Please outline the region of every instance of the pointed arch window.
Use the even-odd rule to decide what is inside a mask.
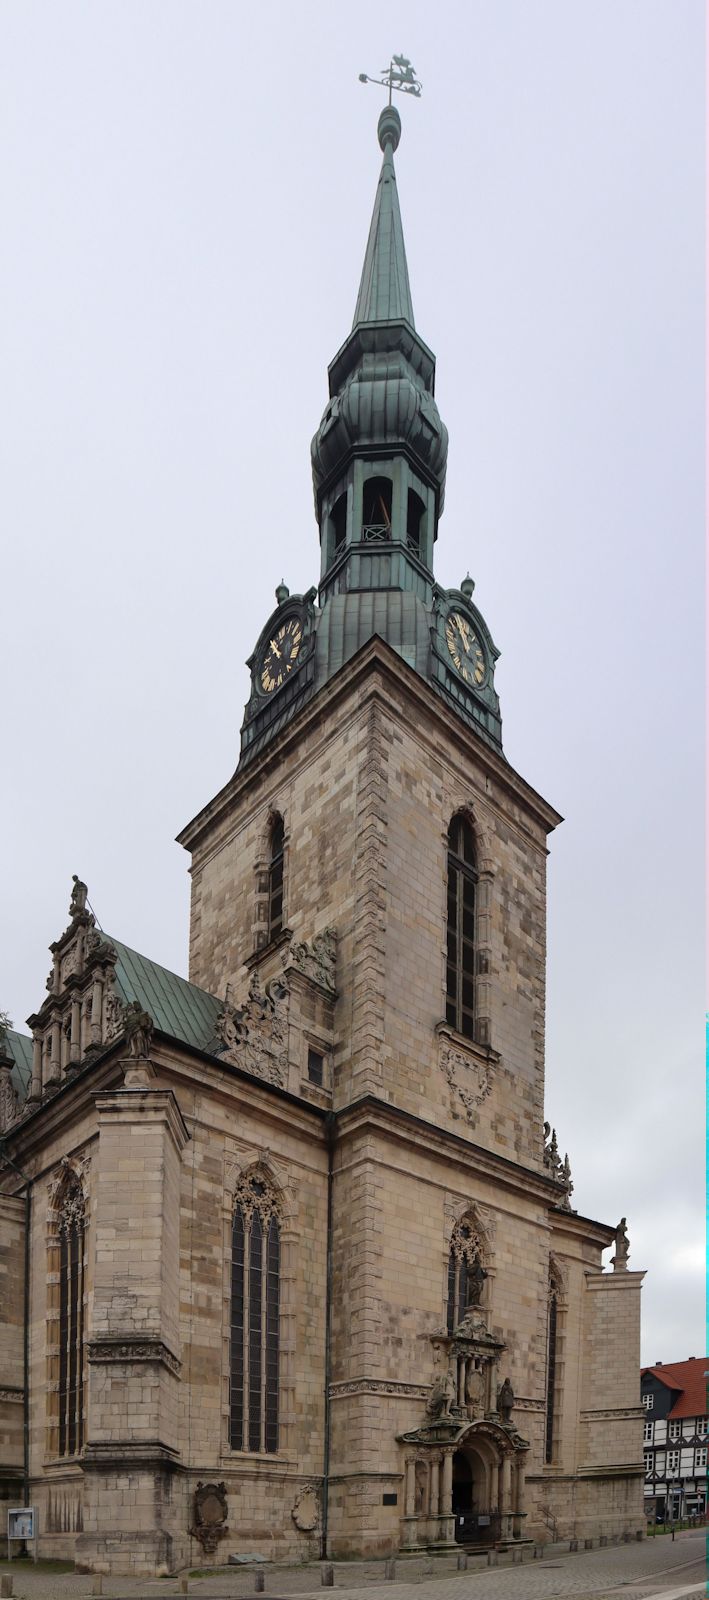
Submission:
[[[549,1277],[547,1315],[547,1359],[546,1382],[545,1427],[545,1464],[551,1464],[555,1461],[557,1446],[557,1429],[560,1406],[560,1366],[559,1362],[561,1322],[561,1284],[556,1272],[552,1266]]]
[[[477,880],[475,841],[472,825],[465,816],[458,814],[451,821],[448,833],[447,884],[447,955],[446,978],[446,1021],[458,1032],[471,1039],[475,1037],[476,898]]]
[[[58,1306],[58,1318],[56,1450],[60,1457],[73,1456],[82,1450],[84,1439],[85,1330],[84,1296],[85,1286],[85,1249],[86,1217],[84,1193],[78,1177],[72,1173],[65,1179],[59,1200],[53,1244],[56,1255]]]
[[[484,1248],[479,1232],[472,1217],[462,1219],[456,1226],[452,1236],[449,1254],[447,1296],[447,1331],[451,1335],[467,1313],[483,1303],[485,1292],[485,1285],[488,1274],[484,1264]]]
[[[282,932],[283,926],[284,880],[284,852],[285,834],[283,818],[277,814],[273,819],[270,832],[268,880],[268,940],[272,939]]]
[[[252,1175],[242,1180],[236,1192],[232,1226],[231,1274],[230,1405],[230,1447],[235,1450],[276,1454],[278,1445],[280,1273],[281,1244],[280,1223],[275,1194],[262,1177]]]

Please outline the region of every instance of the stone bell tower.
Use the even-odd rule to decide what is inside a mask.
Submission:
[[[571,1169],[544,1146],[544,1084],[546,865],[548,836],[562,818],[505,759],[494,675],[498,653],[467,576],[455,590],[438,585],[432,563],[444,498],[448,439],[435,399],[435,359],[415,327],[394,165],[401,120],[391,106],[378,119],[382,162],[352,330],[329,366],[329,400],[311,447],[320,550],[320,584],[294,593],[282,584],[249,659],[251,682],[235,776],[179,837],[193,857],[191,980],[216,995],[280,995],[295,950],[329,948],[331,982],[321,1001],[291,998],[289,1092],[324,1113],[328,1195],[323,1410],[313,1412],[313,1437],[322,1438],[322,1540],[333,1555],[450,1543],[464,1527],[484,1540],[517,1539],[542,1526],[543,1507],[554,1506],[558,1525],[630,1527],[638,1515],[637,1383],[638,1273],[615,1279],[601,1273],[601,1256],[614,1231],[571,1210]],[[612,1375],[602,1380],[589,1352],[601,1327]]]

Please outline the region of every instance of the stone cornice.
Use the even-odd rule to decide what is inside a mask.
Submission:
[[[308,733],[324,722],[341,700],[365,685],[365,696],[378,695],[386,707],[390,705],[388,694],[389,684],[393,683],[450,736],[451,712],[438,695],[384,640],[375,634],[356,655],[340,669],[273,739],[262,753],[254,758],[243,771],[238,768],[227,784],[177,835],[177,842],[193,852],[226,814],[254,788],[258,787],[270,769],[287,761],[294,743],[300,743]],[[455,718],[455,738],[458,749],[467,747],[475,760],[482,762],[499,783],[531,812],[548,834],[563,820],[562,816],[481,737],[465,721]],[[421,716],[414,714],[412,720],[419,735],[425,737]],[[365,702],[360,693],[356,706],[360,712]]]
[[[191,1136],[171,1088],[125,1088],[100,1092],[94,1097],[100,1120],[108,1115],[121,1120],[131,1121],[139,1119],[143,1126],[149,1122],[164,1122],[168,1127],[179,1152],[183,1149]]]
[[[182,1362],[161,1339],[147,1337],[145,1338],[126,1337],[119,1335],[110,1336],[90,1340],[88,1346],[88,1361],[93,1364],[133,1364],[156,1363],[164,1366],[177,1377],[181,1372]]]
[[[463,1168],[474,1164],[476,1171],[501,1183],[511,1192],[523,1191],[549,1208],[551,1222],[555,1227],[557,1216],[574,1224],[571,1231],[604,1247],[615,1239],[615,1229],[591,1219],[557,1210],[558,1185],[544,1173],[527,1167],[455,1133],[442,1129],[410,1112],[369,1094],[347,1106],[336,1110],[334,1116],[339,1139],[350,1138],[366,1127],[377,1126],[390,1137],[406,1144],[418,1144],[424,1152],[435,1154],[448,1161],[457,1160]],[[605,1283],[610,1275],[598,1274]]]

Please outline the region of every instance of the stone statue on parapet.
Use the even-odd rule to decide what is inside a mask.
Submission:
[[[619,1271],[627,1270],[627,1265],[629,1253],[629,1242],[625,1217],[622,1217],[616,1229],[615,1236],[615,1251],[612,1261],[614,1271]]]
[[[85,913],[88,893],[87,886],[75,873],[72,877],[73,886],[72,890],[69,911],[72,922],[76,920]]]
[[[132,1060],[143,1060],[149,1058],[153,1031],[153,1022],[148,1012],[144,1010],[138,1000],[134,1000],[125,1007],[124,1028],[129,1055]]]

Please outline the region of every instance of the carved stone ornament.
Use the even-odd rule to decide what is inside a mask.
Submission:
[[[12,1061],[8,1059],[0,1059],[0,1133],[4,1133],[19,1116],[19,1099],[11,1078],[12,1068]]]
[[[110,1043],[123,1034],[125,1027],[125,1005],[115,987],[112,983],[107,992],[105,1012],[106,1017],[105,1036],[106,1043]]]
[[[629,1241],[627,1231],[626,1218],[622,1216],[615,1232],[615,1253],[611,1259],[614,1271],[628,1271],[627,1265],[629,1254]],[[0,1127],[2,1127],[2,1118],[0,1109]]]
[[[297,1529],[305,1533],[314,1533],[318,1527],[320,1520],[320,1504],[318,1490],[316,1484],[307,1484],[298,1495],[291,1510],[291,1517]]]
[[[181,1370],[182,1363],[161,1340],[144,1340],[120,1341],[112,1339],[91,1341],[88,1346],[88,1358],[91,1363],[104,1364],[146,1362],[157,1363],[164,1366],[178,1377]]]
[[[335,930],[330,928],[318,934],[309,942],[292,940],[283,950],[282,958],[284,969],[293,966],[333,996],[336,992],[336,954],[337,944]]]
[[[491,1092],[494,1076],[494,1065],[491,1059],[485,1061],[456,1048],[444,1038],[440,1043],[439,1063],[452,1092],[461,1100],[466,1120],[472,1123],[476,1121],[477,1110]]]
[[[88,893],[87,885],[74,873],[71,880],[73,884],[69,910],[70,917],[73,922],[85,914]]]
[[[67,1185],[67,1179],[72,1176],[80,1187],[84,1205],[86,1198],[88,1179],[91,1163],[91,1154],[87,1151],[79,1151],[68,1157],[62,1157],[48,1187],[48,1200],[50,1210],[56,1210],[57,1200],[62,1201],[62,1190],[66,1186],[79,1204],[76,1186]],[[62,1206],[62,1213],[67,1212],[68,1196]]]
[[[211,1554],[215,1553],[219,1542],[229,1531],[226,1521],[228,1512],[225,1481],[218,1484],[198,1482],[193,1499],[193,1523],[188,1532],[199,1541],[206,1553]]]
[[[215,1029],[222,1044],[220,1053],[227,1061],[277,1086],[283,1087],[287,1084],[288,1066],[288,1017],[289,995],[284,979],[273,979],[263,988],[258,973],[253,972],[245,1006],[235,1007],[226,999]]]

